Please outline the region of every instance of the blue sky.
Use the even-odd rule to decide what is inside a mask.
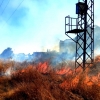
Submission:
[[[26,53],[26,54],[35,52],[36,51],[46,51],[47,49],[54,50],[59,50],[59,42],[60,40],[64,40],[67,38],[64,33],[65,31],[65,16],[69,15],[73,17],[77,17],[77,15],[75,13],[75,4],[79,1],[77,0],[23,0],[2,0],[4,1],[0,0],[0,5],[2,2],[2,5],[0,7],[0,53],[5,49],[8,47],[10,47],[13,49],[14,53]],[[100,13],[99,0],[95,0],[95,24],[100,26]],[[17,8],[20,3],[22,3],[16,11],[14,10]],[[12,14],[15,11],[15,12],[12,16]],[[8,6],[7,4],[8,2]],[[6,9],[5,7],[6,5]]]

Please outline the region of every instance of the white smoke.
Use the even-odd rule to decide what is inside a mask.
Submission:
[[[4,75],[6,76],[10,76],[11,75],[13,71],[11,67],[10,67],[5,71]]]

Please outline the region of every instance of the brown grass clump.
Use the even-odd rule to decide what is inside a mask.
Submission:
[[[27,64],[27,68],[26,65],[23,69],[22,67],[14,71],[13,72],[9,77],[7,76],[0,76],[0,100],[100,100],[100,86],[99,77],[97,76],[88,76],[89,70],[88,68],[87,71],[83,73],[81,69],[82,68],[76,69],[77,73],[78,74],[74,73],[74,69],[70,69],[69,67],[58,67],[61,69],[54,69],[51,67],[45,62],[46,63],[41,63],[37,65]],[[9,63],[11,62],[7,63],[6,62],[5,66],[13,66],[13,65]],[[0,65],[1,67],[3,63]],[[18,65],[21,66],[21,64]],[[4,67],[0,68],[2,69]]]

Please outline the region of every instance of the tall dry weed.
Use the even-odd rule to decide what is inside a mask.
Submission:
[[[26,65],[23,69],[23,67],[26,62],[22,63],[24,64],[18,63],[17,65],[14,61],[14,63],[8,62],[5,63],[1,62],[1,67],[7,66],[5,68],[9,68],[10,66],[14,67],[19,66],[19,67],[19,68],[14,71],[14,73],[12,73],[10,77],[6,76],[0,76],[0,100],[100,100],[100,87],[99,85],[92,82],[88,84],[86,83],[89,81],[85,81],[89,78],[88,71],[89,73],[88,69],[86,72],[82,72],[81,68],[77,69],[77,73],[76,74],[72,71],[76,71],[72,68],[73,69],[68,69],[68,66],[65,66],[56,68],[52,68],[48,65],[45,63],[36,65],[27,63],[27,68]],[[20,65],[22,67],[20,68]],[[2,69],[4,70],[6,69]]]

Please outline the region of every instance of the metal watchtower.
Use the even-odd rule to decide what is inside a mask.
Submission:
[[[69,16],[66,16],[65,19],[65,34],[76,43],[76,49],[75,62],[75,66],[76,68],[80,66],[84,69],[83,70],[87,67],[89,67],[94,61],[94,0],[78,0],[78,3],[76,3],[76,13],[78,16],[77,18],[73,18]],[[71,37],[71,33],[75,33],[76,37],[74,38]]]

